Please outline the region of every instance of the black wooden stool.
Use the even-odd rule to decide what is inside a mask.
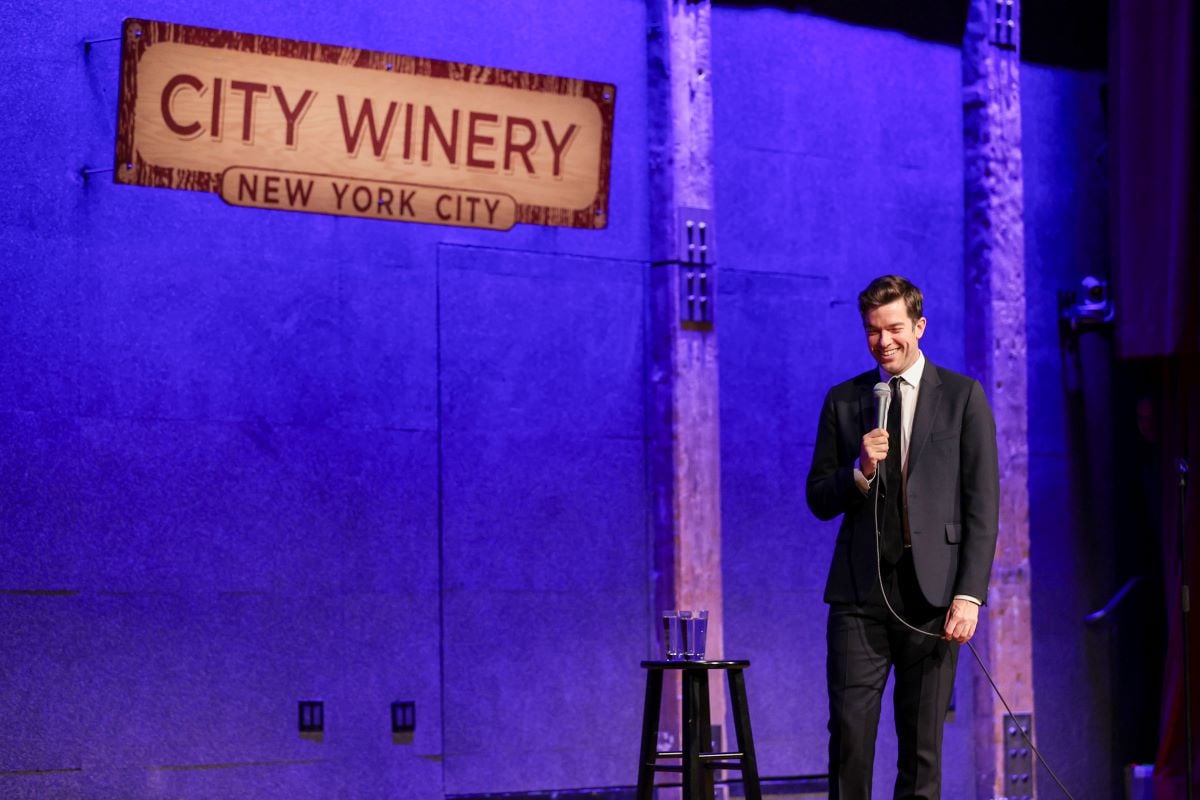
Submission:
[[[761,791],[753,742],[743,672],[751,663],[746,660],[723,660],[719,661],[642,661],[641,666],[647,670],[647,678],[636,799],[651,800],[656,772],[682,772],[683,800],[711,800],[714,796],[714,772],[718,770],[739,770],[742,774],[746,800],[761,800]],[[723,670],[727,674],[730,706],[739,750],[730,752],[711,752],[712,742],[708,675],[710,670]],[[663,678],[665,670],[682,671],[682,708],[681,713],[682,751],[657,751],[657,745]],[[660,759],[680,759],[680,765],[658,763]]]

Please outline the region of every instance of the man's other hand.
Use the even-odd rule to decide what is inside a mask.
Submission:
[[[942,638],[960,643],[965,643],[972,638],[976,630],[979,613],[979,606],[969,600],[958,598],[953,600],[946,616]]]

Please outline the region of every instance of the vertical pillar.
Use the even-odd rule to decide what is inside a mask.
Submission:
[[[1019,0],[970,0],[963,50],[965,189],[965,260],[967,357],[990,397],[997,421],[1001,484],[999,541],[984,622],[975,644],[1018,715],[1034,715],[1030,597],[1029,522],[1024,240],[1019,57]],[[1025,747],[1011,733],[1012,724],[982,673],[974,683],[977,798],[1034,797],[1033,768],[1027,756],[1014,761],[1010,754]]]
[[[652,538],[655,613],[671,608],[709,610],[707,653],[710,659],[723,655],[723,634],[719,478],[718,377],[715,301],[713,123],[710,71],[710,3],[706,0],[648,0],[649,161],[652,262],[649,277],[647,400],[650,484],[653,502]],[[712,714],[717,722],[725,719],[724,687],[714,680]]]

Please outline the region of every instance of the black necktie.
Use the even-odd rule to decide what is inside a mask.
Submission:
[[[886,493],[885,516],[882,533],[881,554],[886,562],[894,564],[898,562],[903,553],[903,547],[907,543],[906,528],[906,511],[904,504],[901,431],[902,423],[901,393],[899,387],[901,379],[897,376],[889,380],[892,396],[887,418],[887,429],[889,436],[888,453],[884,466],[885,489]]]
[[[906,499],[906,483],[903,470],[902,431],[902,394],[900,388],[903,379],[896,375],[890,380],[892,399],[888,417],[889,451],[886,463],[888,478],[889,493],[896,504],[899,514],[900,527],[899,534],[900,545],[904,547],[910,546],[910,538]]]

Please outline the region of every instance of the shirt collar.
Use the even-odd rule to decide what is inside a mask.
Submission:
[[[919,387],[923,374],[926,362],[923,352],[918,351],[918,358],[913,365],[899,375],[903,381],[914,387]],[[889,382],[893,376],[881,367],[879,370],[882,382]]]

